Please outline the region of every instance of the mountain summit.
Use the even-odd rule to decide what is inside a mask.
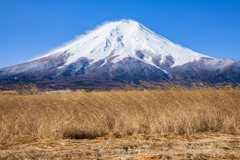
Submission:
[[[66,52],[70,53],[66,61],[63,66],[66,66],[76,61],[80,58],[85,57],[92,60],[91,63],[94,63],[100,60],[104,60],[105,64],[109,58],[115,56],[114,60],[111,61],[115,63],[129,57],[139,60],[152,65],[158,67],[159,63],[163,63],[169,57],[173,58],[173,63],[171,67],[182,65],[186,63],[198,60],[202,57],[210,57],[192,51],[186,48],[180,46],[153,32],[141,24],[135,21],[131,20],[120,20],[122,21],[111,22],[104,25],[100,27],[83,37],[71,44],[67,46],[57,50],[47,55],[48,56],[53,55],[57,55]]]
[[[95,88],[103,85],[111,87],[123,85],[125,82],[139,84],[139,80],[146,81],[162,81],[167,80],[176,81],[179,77],[185,80],[189,78],[196,80],[209,81],[213,83],[228,81],[239,83],[239,72],[240,68],[239,62],[229,59],[217,59],[198,53],[174,43],[150,30],[138,22],[131,20],[122,20],[120,21],[110,22],[103,25],[76,40],[70,44],[54,51],[46,55],[28,62],[11,67],[0,69],[0,77],[2,85],[9,85],[20,82],[31,82],[43,85],[47,84],[58,88],[71,87],[77,88],[86,87],[91,87]]]

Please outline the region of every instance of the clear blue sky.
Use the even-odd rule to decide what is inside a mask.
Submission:
[[[84,34],[86,30],[91,30],[106,21],[125,19],[132,19],[141,23],[150,29],[172,41],[197,52],[217,58],[231,58],[240,61],[240,0],[84,0],[86,1],[78,0],[0,0],[0,68],[6,67],[24,62],[43,55],[53,49],[73,39],[77,35]]]

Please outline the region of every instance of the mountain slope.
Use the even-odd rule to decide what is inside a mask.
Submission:
[[[153,32],[138,22],[131,20],[120,20],[122,21],[111,22],[103,25],[94,30],[70,44],[44,56],[22,64],[6,68],[0,69],[0,74],[1,84],[12,84],[20,81],[27,82],[32,82],[40,84],[47,84],[54,83],[55,86],[77,86],[82,87],[87,85],[97,87],[101,85],[112,86],[118,86],[124,84],[125,82],[138,84],[140,80],[149,81],[171,80],[174,81],[179,77],[186,79],[191,76],[194,79],[201,79],[205,81],[211,80],[212,83],[227,81],[239,82],[239,62],[228,59],[217,59],[204,55],[198,53],[174,43],[163,37]],[[217,77],[223,74],[222,80],[215,81],[213,75]],[[230,74],[227,72],[231,70]]]

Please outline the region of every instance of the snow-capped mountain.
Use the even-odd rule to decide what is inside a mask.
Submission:
[[[229,59],[217,59],[198,53],[174,43],[167,39],[155,33],[136,21],[130,20],[120,20],[122,21],[111,22],[107,23],[83,36],[66,46],[56,50],[46,55],[28,62],[7,68],[0,69],[0,79],[2,79],[2,83],[9,84],[21,81],[26,81],[35,82],[39,84],[51,84],[57,86],[63,85],[78,86],[90,85],[93,86],[105,85],[112,86],[118,86],[126,82],[138,84],[139,80],[148,81],[170,80],[174,81],[177,77],[181,77],[186,80],[186,76],[195,79],[201,77],[206,77],[200,79],[205,80],[214,79],[214,75],[219,77],[227,68],[232,68],[232,76],[224,77],[219,82],[230,80],[237,83],[239,82],[239,75],[240,66],[239,62]],[[211,81],[216,83],[216,80]]]
[[[153,32],[144,26],[137,22],[132,20],[124,20],[116,22],[111,22],[95,30],[71,44],[67,46],[57,50],[45,56],[56,55],[66,52],[70,53],[67,58],[66,62],[61,67],[66,66],[76,61],[80,58],[85,57],[91,60],[91,64],[100,60],[105,60],[105,64],[109,57],[117,56],[111,61],[114,63],[118,62],[124,59],[129,57],[137,59],[144,62],[159,67],[153,61],[154,59],[158,59],[159,63],[163,63],[167,58],[165,57],[173,57],[174,62],[172,67],[194,61],[194,60],[198,60],[202,57],[210,57],[192,51],[188,49],[176,44],[157,34]],[[138,53],[136,54],[137,51],[142,51],[142,54]]]

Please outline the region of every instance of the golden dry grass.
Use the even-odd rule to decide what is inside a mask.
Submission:
[[[131,137],[133,141],[129,140],[128,144],[139,142],[140,148],[145,148],[142,146],[155,144],[167,148],[171,151],[171,145],[169,142],[162,144],[155,142],[148,138],[144,142],[137,138],[132,138],[141,135],[148,137],[154,136],[157,139],[171,135],[174,137],[182,137],[191,136],[208,133],[225,135],[226,143],[232,141],[226,137],[230,136],[239,138],[240,132],[240,88],[227,87],[219,89],[208,87],[200,89],[199,88],[191,89],[171,87],[173,88],[166,90],[161,89],[149,90],[138,90],[101,92],[81,93],[76,92],[56,94],[57,93],[18,94],[8,93],[0,94],[0,148],[5,151],[1,154],[8,154],[17,159],[15,155],[21,152],[8,149],[8,147],[22,144],[55,142],[60,144],[66,140],[63,139],[73,139],[76,143],[81,140],[74,139],[94,139],[85,141],[93,144],[99,138],[103,144],[110,139],[114,139],[120,142],[115,148],[119,148],[124,147],[126,137]],[[155,158],[164,157],[165,150],[161,152],[157,149],[152,149],[143,154],[137,155],[139,159],[149,159],[143,156],[155,157],[159,152],[159,157]],[[182,157],[188,157],[187,152],[178,152],[175,148],[175,153],[167,153],[171,157]],[[240,151],[239,146],[239,141],[235,139],[236,143],[234,146],[236,151]],[[173,147],[180,146],[178,140],[171,142]],[[183,149],[186,142],[184,138],[180,138]],[[195,148],[196,155],[200,155],[196,144]],[[28,148],[29,154],[37,153]],[[232,155],[236,157],[240,156],[233,151]],[[210,153],[204,151],[203,153],[213,157]],[[230,154],[230,152],[226,152],[225,156]],[[106,148],[110,145],[102,145]],[[216,152],[210,152],[216,156]],[[194,149],[191,154],[194,155]],[[94,148],[90,153],[93,153]]]

